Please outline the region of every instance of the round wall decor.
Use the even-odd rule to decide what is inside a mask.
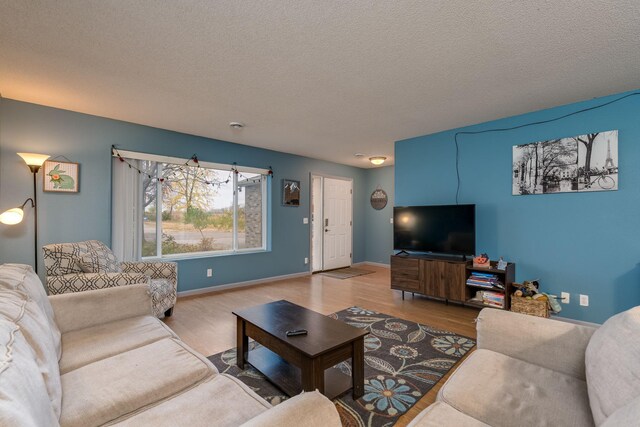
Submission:
[[[383,189],[378,188],[371,194],[370,201],[372,207],[377,210],[381,210],[387,205],[388,199],[387,193]]]

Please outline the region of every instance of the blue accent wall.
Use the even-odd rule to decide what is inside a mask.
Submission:
[[[393,217],[394,195],[394,166],[387,166],[368,169],[366,175],[366,189],[363,202],[365,207],[365,258],[367,261],[389,265],[390,261],[390,257],[393,253],[393,224],[389,221]],[[370,196],[378,187],[382,189],[387,193],[388,199],[386,207],[381,210],[375,210],[370,203]]]
[[[460,136],[460,203],[475,203],[477,207],[477,252],[487,252],[493,260],[501,256],[517,264],[517,280],[539,279],[543,291],[558,295],[563,291],[571,292],[571,303],[563,306],[561,316],[599,323],[616,313],[640,304],[640,96],[633,96],[617,103],[550,123],[537,125],[509,131]],[[512,196],[512,146],[537,141],[619,129],[619,191]],[[454,133],[461,130],[472,131],[508,127],[545,120],[610,101],[622,95],[606,97],[396,142],[395,147],[395,189],[396,205],[431,205],[455,203],[456,182]],[[589,294],[590,307],[579,307],[579,294]]]
[[[274,151],[164,130],[135,124],[0,98],[0,211],[19,205],[32,194],[32,178],[22,159],[15,154],[21,151],[38,152],[65,157],[80,164],[80,192],[76,194],[42,193],[42,175],[38,174],[38,187],[40,244],[98,239],[110,244],[111,210],[111,145],[115,144],[123,149],[187,158],[196,152],[200,160],[229,164],[236,162],[240,165],[264,168],[273,166],[271,227],[272,245],[270,252],[194,259],[179,261],[179,291],[309,271],[309,266],[304,264],[304,257],[310,257],[309,225],[303,224],[303,217],[309,217],[309,172],[352,178],[354,185],[354,262],[365,261],[365,206],[360,202],[368,190],[367,170]],[[18,226],[0,225],[0,263],[11,262],[33,264],[33,211],[27,208],[25,220]],[[280,182],[284,178],[300,180],[302,187],[301,207],[282,207]],[[206,278],[206,268],[214,268],[213,278]],[[40,276],[44,269],[40,255]]]

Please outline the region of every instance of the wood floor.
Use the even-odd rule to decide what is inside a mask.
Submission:
[[[172,317],[165,321],[186,343],[201,353],[208,356],[236,346],[236,318],[231,314],[233,310],[278,300],[285,299],[324,314],[329,314],[355,305],[475,338],[475,319],[478,313],[477,309],[445,304],[407,293],[403,301],[400,292],[391,290],[389,268],[366,265],[365,269],[374,270],[375,273],[342,280],[317,274],[298,278],[276,281],[254,286],[179,298]],[[397,426],[404,426],[422,410],[434,402],[439,387],[447,379],[447,375],[405,415],[399,421]]]

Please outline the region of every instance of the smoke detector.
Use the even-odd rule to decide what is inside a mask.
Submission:
[[[239,122],[230,122],[229,125],[232,129],[242,129],[245,125],[243,123]]]

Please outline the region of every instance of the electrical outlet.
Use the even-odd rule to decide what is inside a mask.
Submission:
[[[589,299],[588,295],[586,295],[580,294],[580,305],[583,306],[589,306]]]
[[[208,268],[206,272],[207,276],[208,277],[212,277],[213,271],[211,268]]]
[[[562,292],[561,295],[561,302],[564,304],[569,304],[570,302],[570,293],[566,292]]]
[[[309,219],[305,217],[304,219],[303,217],[303,224],[307,224],[309,223]]]
[[[309,258],[307,257],[304,258],[304,263],[305,265],[309,263]]]
[[[390,223],[393,224],[393,218],[390,218]]]

